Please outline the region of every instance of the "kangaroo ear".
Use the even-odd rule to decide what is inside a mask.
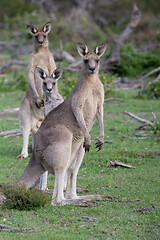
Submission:
[[[100,57],[105,53],[107,46],[106,44],[103,44],[99,45],[99,46],[95,48],[94,53]]]
[[[51,22],[46,23],[43,27],[42,30],[42,31],[47,34],[50,32],[51,28]]]
[[[62,68],[58,68],[54,70],[52,76],[57,82],[60,78],[63,72],[63,69]]]
[[[43,71],[44,70],[38,67],[37,66],[35,70],[36,76],[37,76],[43,81],[47,76],[45,72]]]
[[[38,31],[38,29],[31,25],[27,25],[27,27],[29,31],[29,32],[31,35],[35,35]]]
[[[89,53],[88,47],[86,45],[79,43],[77,45],[77,50],[81,57],[83,57]]]

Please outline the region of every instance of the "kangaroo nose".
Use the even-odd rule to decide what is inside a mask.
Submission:
[[[50,92],[51,92],[52,89],[51,88],[47,88],[47,91]]]
[[[42,45],[43,43],[43,41],[39,41],[39,44]]]
[[[92,73],[96,70],[95,69],[94,67],[89,67],[89,69]]]

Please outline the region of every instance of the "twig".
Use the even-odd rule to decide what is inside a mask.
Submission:
[[[116,160],[112,161],[110,161],[108,165],[108,167],[113,167],[120,166],[126,168],[134,168],[136,167],[126,164],[125,164]]]

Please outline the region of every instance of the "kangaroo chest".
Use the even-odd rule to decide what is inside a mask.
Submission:
[[[35,68],[37,67],[41,68],[45,71],[47,75],[51,75],[51,74],[56,68],[56,67],[52,54],[48,54],[40,53],[36,55],[35,60]],[[42,82],[36,75],[35,73],[34,76],[36,88],[37,91],[40,96],[43,96],[42,83]]]

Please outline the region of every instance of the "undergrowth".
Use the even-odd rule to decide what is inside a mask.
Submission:
[[[27,189],[25,185],[20,186],[16,185],[12,185],[10,186],[3,186],[2,190],[3,194],[4,192],[5,198],[3,201],[3,208],[11,209],[24,210],[32,210],[43,206],[48,203],[49,199],[48,195],[47,194],[36,189]]]

